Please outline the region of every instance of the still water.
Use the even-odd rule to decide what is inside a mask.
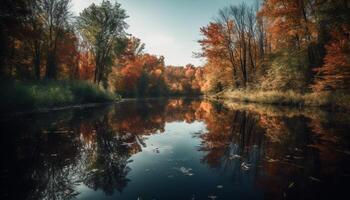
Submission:
[[[270,107],[246,104],[221,104],[198,99],[171,99],[167,100],[128,100],[120,103],[95,107],[13,117],[2,116],[0,121],[1,133],[1,199],[77,199],[81,200],[100,199],[168,200],[173,199],[332,199],[348,194],[350,178],[350,115],[317,110],[306,110]]]

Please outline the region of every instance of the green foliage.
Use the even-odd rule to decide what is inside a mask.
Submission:
[[[11,82],[1,83],[1,89],[3,96],[0,100],[1,111],[14,111],[30,109],[47,108],[62,106],[77,105],[87,103],[96,103],[117,100],[119,97],[109,92],[104,90],[93,84],[81,81],[53,81],[31,82],[21,82],[17,81]]]
[[[108,79],[114,59],[121,54],[121,53],[126,47],[125,39],[126,35],[125,30],[128,26],[124,20],[128,17],[124,9],[122,9],[120,4],[116,2],[113,6],[109,1],[104,1],[99,5],[95,5],[94,3],[87,8],[83,10],[78,18],[77,25],[78,29],[82,34],[84,38],[90,45],[95,57],[96,65],[94,82],[100,83],[102,81],[104,87],[107,88],[108,84]]]
[[[306,55],[303,51],[299,52],[290,50],[284,50],[271,55],[269,67],[265,76],[262,77],[262,83],[260,87],[264,90],[284,90],[282,91],[291,90],[300,90],[305,88],[307,81],[306,77],[307,73],[307,62]]]
[[[140,97],[144,97],[148,92],[149,78],[148,74],[144,71],[141,74],[141,75],[137,82],[137,86],[138,96]]]
[[[70,81],[65,84],[69,87],[69,90],[73,93],[75,101],[81,103],[88,103],[95,102],[93,103],[102,102],[116,100],[117,100],[121,97],[116,96],[118,95],[113,94],[106,90],[102,89],[96,85],[94,84],[81,81]]]
[[[157,84],[153,86],[148,89],[148,94],[149,96],[158,97],[165,96],[169,96],[169,90],[164,80],[162,79],[158,79]]]

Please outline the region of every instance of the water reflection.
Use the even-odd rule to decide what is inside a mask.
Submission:
[[[19,117],[6,119],[1,118],[1,154],[4,161],[1,165],[2,198],[7,199],[100,199],[115,195],[121,199],[137,199],[140,195],[145,199],[182,199],[187,198],[206,199],[215,197],[219,199],[248,198],[260,199],[265,198],[292,198],[315,199],[332,197],[345,193],[350,166],[350,136],[346,133],[350,126],[349,115],[332,113],[318,110],[303,110],[250,105],[213,103],[202,100],[180,99],[164,100],[128,101],[108,106]],[[148,174],[154,176],[158,176],[158,180],[147,178]],[[185,178],[176,172],[184,172]],[[158,190],[164,186],[168,190]],[[175,137],[182,138],[179,143]],[[176,187],[182,188],[180,194]]]

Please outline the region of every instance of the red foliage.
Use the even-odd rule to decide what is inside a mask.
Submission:
[[[202,53],[200,56],[208,58],[209,60],[215,58],[222,57],[226,54],[224,52],[226,51],[225,48],[224,36],[222,32],[222,28],[219,24],[211,22],[208,26],[204,27],[203,26],[200,30],[201,34],[205,37],[203,39],[198,41],[202,48]]]
[[[318,74],[315,84],[311,87],[316,91],[331,89],[350,89],[350,29],[342,26],[342,30],[332,31],[332,40],[326,45],[326,49],[327,53],[324,59],[324,65],[316,70]]]

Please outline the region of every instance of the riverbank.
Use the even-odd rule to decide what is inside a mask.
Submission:
[[[91,83],[83,81],[66,81],[29,81],[31,82],[20,81],[1,82],[0,87],[2,95],[0,99],[0,110],[3,112],[14,112],[34,110],[49,110],[59,108],[78,106],[81,106],[85,104],[92,104],[117,101],[120,97]]]
[[[208,96],[209,98],[220,99],[230,101],[255,103],[276,105],[291,106],[304,107],[302,106],[315,107],[322,107],[336,109],[343,109],[350,110],[350,95],[343,91],[331,92],[307,93],[302,94],[294,91],[284,91],[286,92],[278,91],[266,91],[244,90],[227,90],[222,92]]]

